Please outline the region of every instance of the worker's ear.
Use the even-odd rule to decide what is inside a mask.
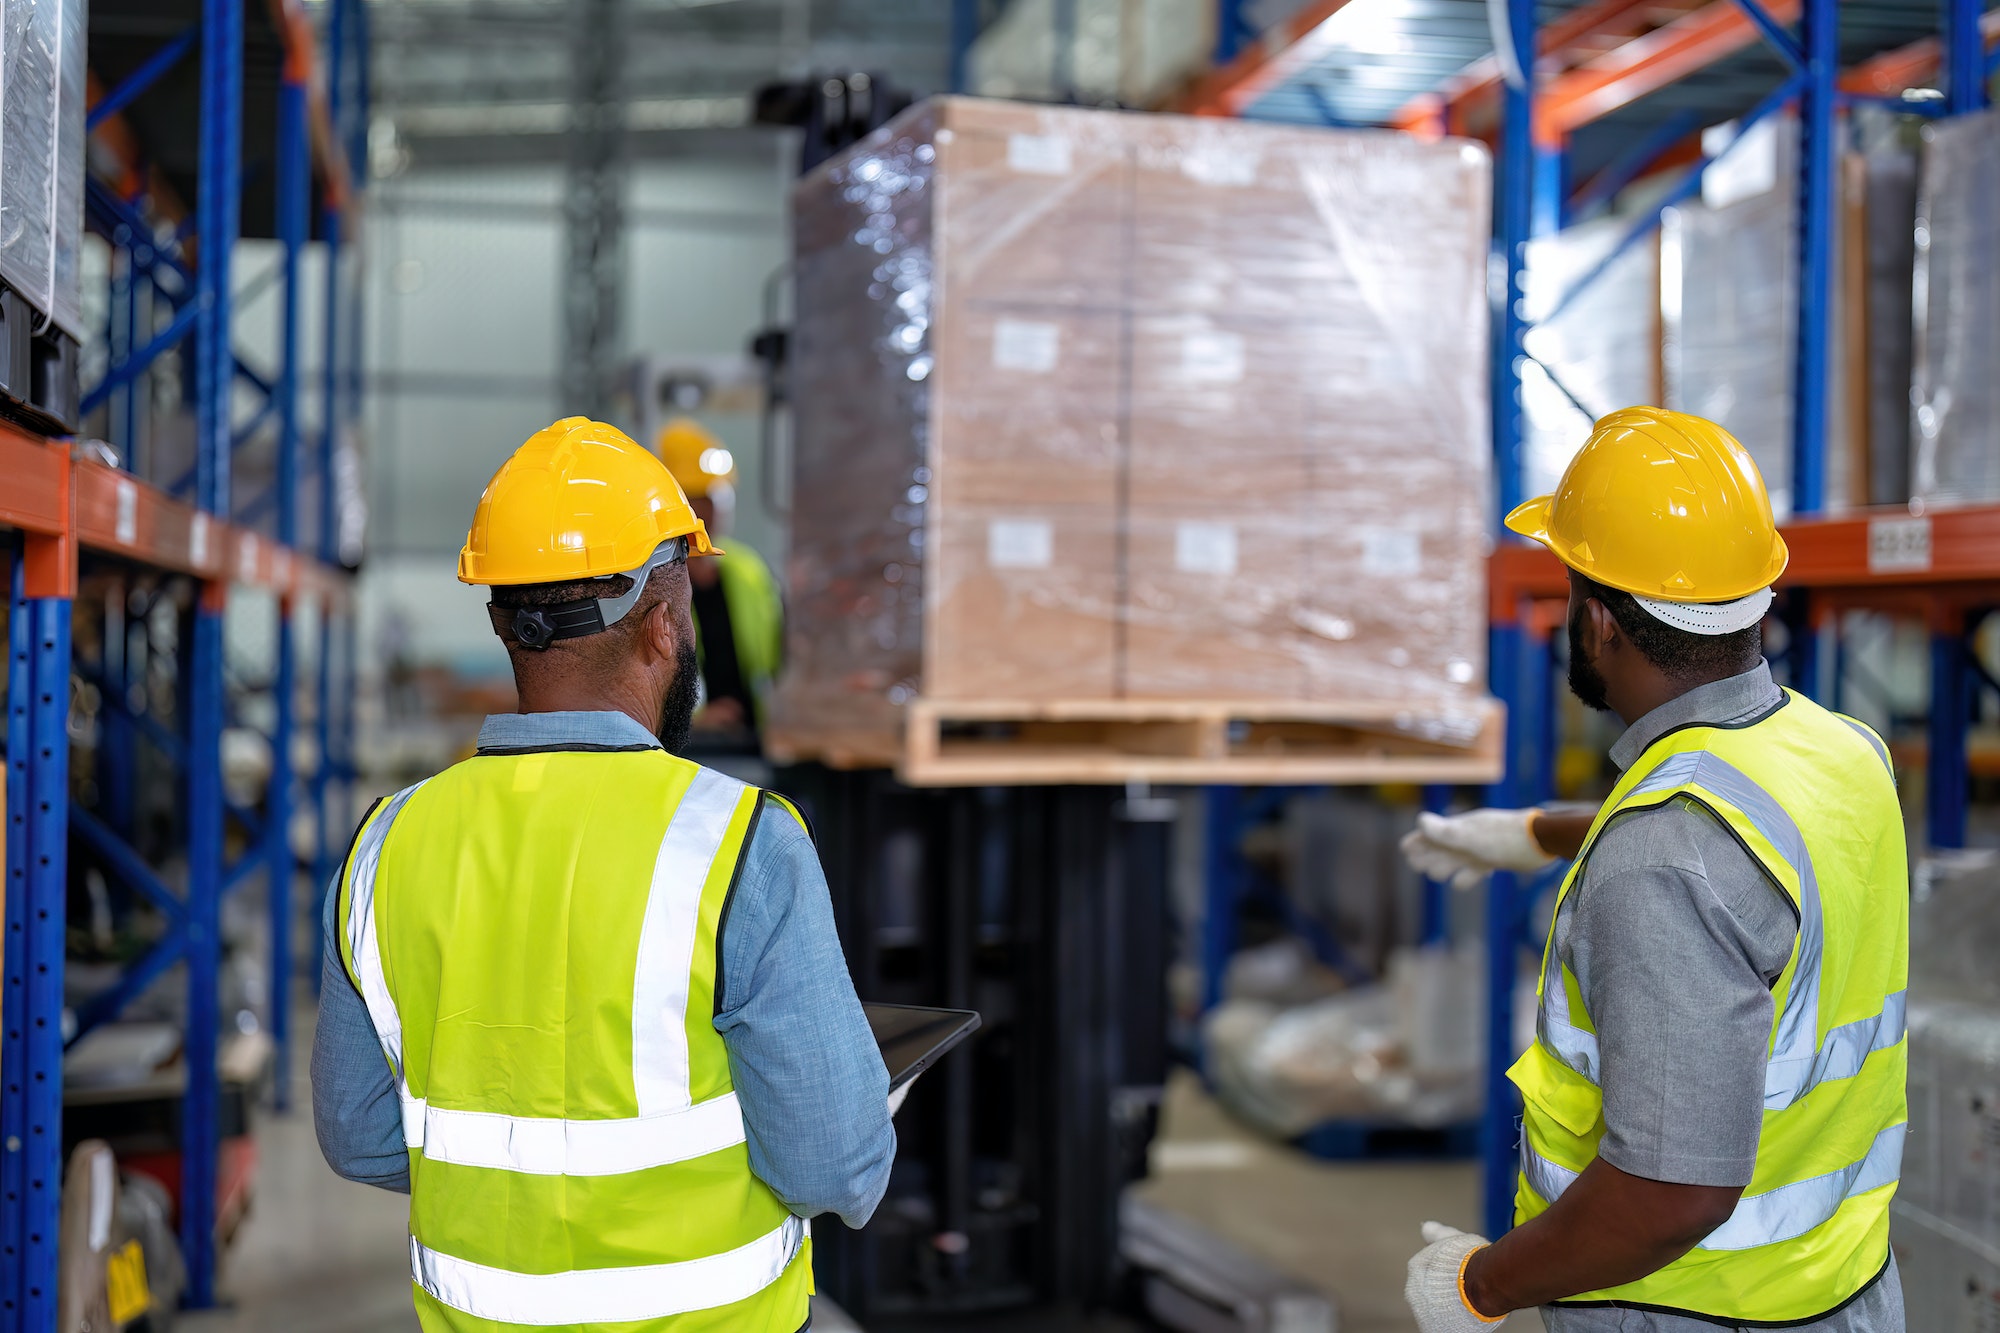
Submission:
[[[1614,616],[1603,602],[1595,598],[1589,598],[1585,603],[1586,624],[1584,636],[1586,648],[1593,657],[1601,656],[1623,641],[1623,633]]]
[[[643,651],[649,661],[671,665],[677,662],[680,650],[678,632],[671,599],[664,598],[650,605],[644,613],[640,637]]]

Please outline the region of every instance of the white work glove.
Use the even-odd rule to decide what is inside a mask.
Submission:
[[[1470,890],[1495,869],[1527,873],[1538,870],[1556,860],[1539,845],[1530,832],[1530,822],[1537,810],[1488,809],[1447,816],[1422,811],[1418,816],[1418,826],[1401,840],[1400,846],[1409,865],[1428,878],[1449,882],[1455,889]]]
[[[1490,1319],[1471,1308],[1463,1293],[1462,1271],[1472,1254],[1490,1244],[1484,1237],[1466,1233],[1434,1221],[1425,1221],[1421,1231],[1427,1246],[1408,1262],[1405,1297],[1415,1316],[1420,1333],[1475,1333],[1505,1323],[1506,1315]]]
[[[894,1089],[888,1094],[887,1101],[888,1112],[892,1118],[901,1108],[916,1080],[913,1078]]]

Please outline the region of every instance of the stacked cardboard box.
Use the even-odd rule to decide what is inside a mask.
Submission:
[[[1446,713],[1478,701],[1484,676],[1483,554],[1487,538],[1486,269],[1489,163],[1479,147],[1389,134],[1304,131],[1242,123],[946,99],[921,105],[797,186],[796,482],[791,545],[792,640],[777,732],[890,731],[908,698],[1366,700]]]

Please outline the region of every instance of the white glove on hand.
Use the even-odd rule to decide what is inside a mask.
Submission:
[[[887,1105],[889,1113],[892,1119],[903,1104],[916,1080],[912,1079],[892,1090],[887,1096]]]
[[[1472,1254],[1490,1243],[1485,1239],[1433,1221],[1423,1223],[1422,1234],[1427,1246],[1408,1262],[1405,1297],[1415,1316],[1420,1333],[1477,1333],[1505,1322],[1506,1315],[1491,1319],[1473,1310],[1464,1297],[1461,1273]]]
[[[1535,841],[1529,827],[1536,810],[1481,809],[1449,817],[1421,811],[1417,828],[1402,838],[1400,845],[1406,860],[1420,873],[1431,879],[1446,881],[1459,890],[1472,889],[1494,870],[1533,872],[1556,860]]]

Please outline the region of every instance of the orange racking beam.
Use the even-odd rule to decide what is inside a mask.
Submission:
[[[348,575],[281,546],[255,532],[216,520],[121,470],[72,454],[66,443],[45,441],[0,421],[0,473],[8,482],[0,491],[0,525],[24,531],[29,537],[26,572],[31,596],[71,596],[76,591],[76,549],[86,547],[212,582],[249,584],[287,596],[309,594],[343,605],[349,593]]]
[[[1921,39],[1907,46],[1875,56],[1841,75],[1838,85],[1842,91],[1862,95],[1895,97],[1907,89],[1923,86],[1935,78],[1942,58],[1942,42],[1934,36]],[[1992,10],[1981,16],[1980,29],[1985,43],[1991,47],[2000,37],[2000,10]]]
[[[1347,4],[1349,0],[1309,0],[1295,14],[1247,45],[1228,65],[1203,75],[1166,109],[1190,115],[1235,116],[1313,60],[1318,53],[1310,39],[1316,30]]]
[[[1694,72],[1764,39],[1756,24],[1734,0],[1713,0],[1707,5],[1659,29],[1627,43],[1551,80],[1537,100],[1535,133],[1543,142],[1557,142],[1570,132],[1664,88]],[[1773,21],[1786,25],[1799,18],[1803,0],[1772,0],[1766,7]]]
[[[1792,557],[1779,588],[1809,588],[1828,595],[1830,603],[1922,611],[1964,601],[1990,602],[2000,590],[2000,505],[1914,514],[1903,508],[1789,522],[1782,529]],[[1489,614],[1493,624],[1519,624],[1523,603],[1566,597],[1567,577],[1561,564],[1546,549],[1510,541],[1499,546],[1489,559]]]
[[[1632,39],[1661,24],[1663,15],[1679,16],[1703,0],[1591,0],[1540,28],[1538,63],[1544,75],[1563,72],[1603,52],[1603,42]],[[1439,90],[1414,98],[1389,121],[1390,127],[1419,133],[1433,127],[1440,112],[1459,121],[1472,103],[1490,101],[1502,85],[1498,59],[1490,55],[1477,60],[1446,81]],[[1447,129],[1458,130],[1458,124],[1447,124]]]

